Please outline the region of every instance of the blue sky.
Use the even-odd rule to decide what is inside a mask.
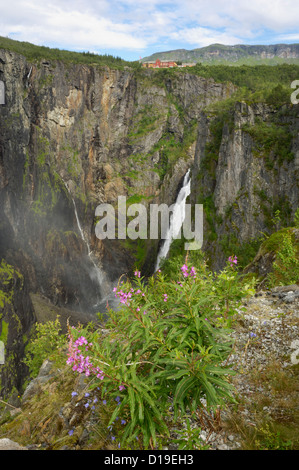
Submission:
[[[39,0],[14,0],[7,2],[0,0],[0,35],[40,45],[76,51],[89,51],[101,54],[111,54],[129,60],[136,60],[156,52],[178,49],[192,49],[218,43],[230,45],[237,44],[260,44],[299,43],[299,0],[215,0],[211,1],[201,0],[167,0],[163,1],[153,0],[49,0],[44,3]]]

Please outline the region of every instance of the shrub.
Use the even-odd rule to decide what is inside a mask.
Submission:
[[[66,346],[67,342],[66,336],[61,334],[61,327],[59,319],[58,317],[55,321],[51,321],[44,323],[37,323],[35,326],[35,333],[33,338],[30,342],[28,346],[24,363],[28,366],[31,377],[36,377],[45,359],[50,359],[54,360],[58,363],[62,363],[62,358],[61,349]]]
[[[169,280],[160,272],[145,282],[136,270],[134,278],[118,285],[114,290],[115,294],[120,300],[121,309],[117,312],[110,310],[108,321],[104,328],[110,332],[104,336],[99,330],[71,328],[69,332],[69,343],[68,364],[72,365],[74,371],[93,377],[90,383],[91,388],[100,387],[103,399],[115,402],[115,408],[111,416],[109,427],[119,417],[126,423],[121,437],[122,445],[136,442],[137,437],[145,448],[156,446],[157,434],[169,436],[169,426],[167,422],[169,407],[173,406],[175,420],[189,411],[195,413],[204,406],[204,398],[208,412],[233,399],[233,393],[229,378],[232,371],[222,364],[232,351],[232,342],[228,334],[231,320],[236,314],[236,309],[243,296],[253,293],[251,286],[239,284],[235,264],[227,266],[219,275],[208,272],[203,264],[200,275],[194,268],[184,264],[176,280]]]
[[[284,232],[281,245],[276,254],[276,259],[273,265],[273,271],[268,275],[269,285],[273,287],[274,286],[279,284],[282,285],[287,285],[292,284],[297,282],[299,278],[299,267],[298,248],[293,240],[292,234],[289,232]]]

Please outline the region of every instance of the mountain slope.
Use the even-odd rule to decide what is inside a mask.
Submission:
[[[142,62],[159,59],[172,60],[184,62],[199,62],[212,64],[216,63],[223,64],[231,63],[235,65],[248,64],[248,65],[261,64],[267,64],[272,65],[282,63],[299,63],[299,44],[258,45],[240,45],[228,46],[220,44],[214,44],[209,46],[201,48],[197,48],[192,50],[180,49],[169,51],[155,53],[148,57],[143,58]]]

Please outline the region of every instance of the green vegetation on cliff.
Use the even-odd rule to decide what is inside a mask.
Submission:
[[[267,169],[273,169],[276,160],[280,166],[284,160],[291,161],[296,157],[292,151],[292,141],[294,137],[294,133],[291,131],[289,126],[284,123],[266,122],[260,119],[256,119],[254,125],[244,125],[243,130],[252,136],[256,145],[256,149],[254,151],[257,156],[265,158]]]
[[[13,287],[12,283],[14,276],[18,276],[21,280],[22,278],[21,274],[10,265],[3,259],[1,260],[0,269],[0,309],[4,309],[5,303],[10,303],[12,299],[13,293]],[[0,317],[1,319],[1,312]]]
[[[205,78],[212,78],[219,83],[225,83],[230,82],[241,88],[245,87],[252,91],[265,90],[268,88],[268,92],[274,87],[280,85],[290,87],[291,81],[298,79],[299,73],[299,65],[283,64],[270,67],[266,65],[247,66],[247,65],[242,66],[208,65],[197,64],[196,66],[189,69],[189,73],[195,73],[195,74]]]
[[[262,242],[256,255],[246,267],[245,272],[253,272],[257,279],[265,285],[271,288],[280,285],[287,285],[296,284],[299,279],[299,225],[295,218],[295,226],[285,227],[273,232],[270,236],[266,236]],[[297,217],[299,213],[299,209],[296,210]]]
[[[14,40],[0,36],[0,49],[4,49],[9,50],[26,57],[28,61],[36,62],[46,60],[56,61],[57,60],[66,63],[111,66],[113,68],[128,66],[135,67],[140,67],[139,62],[128,62],[118,57],[107,54],[100,55],[89,52],[76,52],[43,46],[38,46],[28,42],[23,42]]]

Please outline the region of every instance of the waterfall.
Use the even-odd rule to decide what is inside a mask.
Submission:
[[[156,262],[155,271],[159,270],[160,264],[162,259],[167,257],[173,239],[175,239],[179,234],[185,218],[185,206],[187,197],[190,195],[191,189],[191,185],[190,168],[184,176],[183,183],[176,200],[170,220],[169,229],[165,240],[159,251]]]
[[[90,250],[90,246],[85,236],[79,219],[75,202],[73,198],[72,197],[72,201],[74,206],[74,210],[76,218],[77,224],[81,237],[85,244],[86,244],[89,258],[93,265],[94,269],[92,273],[91,274],[91,278],[96,280],[99,285],[100,289],[102,288],[102,284],[104,280],[104,277],[102,272],[96,264],[92,256],[92,251]]]
[[[87,248],[88,256],[90,260],[93,265],[93,269],[90,274],[91,279],[96,281],[98,284],[101,292],[103,288],[104,275],[100,269],[96,264],[93,258],[91,249],[87,239],[84,234],[78,215],[76,204],[74,198],[73,198],[70,190],[66,182],[62,179],[65,186],[72,199],[77,224],[81,237]]]
[[[68,186],[66,182],[62,179],[63,182],[72,200],[77,224],[80,235],[87,248],[88,256],[93,266],[92,270],[89,273],[91,279],[97,282],[99,288],[100,298],[94,306],[94,312],[100,312],[105,313],[107,308],[107,304],[115,310],[119,308],[119,299],[116,299],[114,294],[112,292],[111,282],[107,278],[106,274],[98,267],[94,259],[88,240],[85,235],[82,227],[79,218],[75,201]]]

